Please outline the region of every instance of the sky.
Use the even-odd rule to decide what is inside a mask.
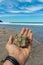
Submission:
[[[0,20],[1,20],[5,22],[43,22],[43,0],[0,0]]]

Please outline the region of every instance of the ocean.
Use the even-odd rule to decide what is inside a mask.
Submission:
[[[15,30],[13,29],[17,30],[21,30],[23,27],[31,29],[33,33],[33,36],[38,42],[43,43],[43,25],[12,25],[4,24],[0,24],[0,28],[12,29]]]

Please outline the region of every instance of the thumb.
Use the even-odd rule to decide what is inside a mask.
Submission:
[[[9,39],[8,44],[12,44],[14,40],[13,36],[11,35]]]

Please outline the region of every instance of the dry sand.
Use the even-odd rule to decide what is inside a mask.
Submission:
[[[26,64],[27,65],[43,65],[43,44],[39,44],[36,40],[33,40],[32,45],[32,52]],[[15,30],[3,29],[5,28],[1,29],[0,30],[0,62],[1,60],[0,65],[2,65],[2,60],[4,60],[7,55],[6,49],[5,48],[6,42],[7,42],[10,35],[16,36],[14,35],[19,32]]]

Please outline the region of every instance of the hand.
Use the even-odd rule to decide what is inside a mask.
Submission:
[[[9,55],[15,58],[20,64],[20,65],[24,65],[26,62],[30,54],[32,46],[31,48],[31,44],[26,48],[21,48],[13,44],[14,39],[11,35],[9,39],[9,40],[6,45],[6,49],[7,49]],[[29,40],[30,38],[30,44],[32,42],[32,38],[33,36],[32,31],[26,28],[23,28],[21,32],[19,33],[23,35],[28,35]]]

